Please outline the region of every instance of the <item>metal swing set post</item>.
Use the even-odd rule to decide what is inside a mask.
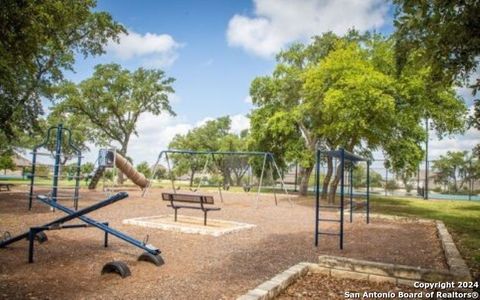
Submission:
[[[292,201],[283,180],[283,178],[272,154],[268,152],[250,151],[204,151],[184,150],[171,149],[167,150],[162,150],[159,154],[155,163],[152,169],[152,174],[149,181],[149,185],[143,190],[142,197],[145,196],[153,181],[153,178],[163,155],[165,155],[168,171],[170,174],[170,179],[174,193],[176,193],[176,187],[175,189],[173,174],[171,170],[171,165],[167,154],[179,154],[202,155],[211,156],[213,162],[216,163],[215,155],[240,155],[263,156],[263,162],[262,169],[256,196],[256,207],[258,207],[259,196],[261,191],[267,161],[271,164],[272,179],[273,177],[273,168],[276,171],[281,181],[283,189],[288,198],[290,204],[293,205]],[[223,201],[223,196],[219,185],[219,193],[222,203]],[[205,166],[203,171],[206,171]],[[276,203],[277,205],[277,199],[275,199]],[[274,192],[275,194],[275,187]]]

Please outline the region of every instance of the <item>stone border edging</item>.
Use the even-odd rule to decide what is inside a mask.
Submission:
[[[376,218],[386,220],[390,220],[403,222],[418,223],[435,223],[435,220],[422,218],[415,217],[401,216],[383,214],[375,213],[370,213],[370,218]],[[357,213],[357,215],[362,216],[363,218],[367,215],[366,214],[362,212],[361,213]]]
[[[312,272],[320,273],[330,275],[335,277],[362,280],[366,280],[374,282],[390,282],[399,285],[413,285],[413,283],[419,281],[424,282],[451,281],[454,275],[447,271],[419,268],[403,265],[384,263],[334,256],[323,255],[319,257],[319,264],[312,268]]]
[[[470,281],[472,280],[470,272],[468,267],[457,248],[452,238],[445,225],[442,221],[437,220],[436,223],[437,231],[440,238],[449,269],[454,276],[455,280],[462,281]]]
[[[441,241],[449,269],[449,271],[419,268],[403,265],[374,262],[343,257],[323,255],[319,257],[319,264],[303,262],[297,264],[237,298],[237,300],[268,300],[273,299],[285,290],[296,280],[309,272],[316,273],[320,273],[340,278],[364,280],[375,282],[390,282],[399,285],[411,285],[415,282],[464,281],[470,281],[472,280],[468,267],[459,252],[454,242],[445,225],[442,221],[426,219],[394,216],[380,214],[370,215],[373,217],[402,221],[412,221],[422,223],[436,223],[437,233]]]
[[[273,299],[286,289],[290,285],[296,280],[309,272],[311,268],[314,264],[306,262],[301,262],[278,274],[274,277],[267,281],[261,284],[254,289],[249,291],[245,294],[237,298],[237,300],[266,300]]]

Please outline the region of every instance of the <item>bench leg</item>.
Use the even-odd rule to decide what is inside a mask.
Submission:
[[[174,221],[177,222],[177,210],[179,209],[174,209]]]
[[[207,224],[207,211],[204,211],[204,226],[208,225]]]

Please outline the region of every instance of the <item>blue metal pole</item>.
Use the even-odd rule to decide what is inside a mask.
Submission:
[[[315,246],[318,246],[319,226],[319,219],[320,193],[319,189],[320,185],[320,162],[321,154],[319,149],[317,149],[316,152],[316,158],[315,179],[315,191],[316,205],[315,226]]]
[[[93,211],[116,202],[123,199],[127,198],[129,194],[122,192],[114,195],[100,202],[75,212],[74,211],[70,214],[38,227],[48,227],[54,225],[58,225],[67,222],[76,218],[82,215]],[[0,243],[0,248],[7,246],[17,241],[24,239],[28,237],[28,232],[15,236],[1,242]],[[45,196],[38,196],[37,199],[51,206],[58,206],[59,204],[49,199]]]
[[[370,203],[370,161],[367,161],[367,188],[366,195],[367,199],[366,212],[367,224],[369,224]]]
[[[340,249],[343,249],[344,226],[344,171],[345,155],[345,151],[342,147],[341,152],[341,162],[340,166],[341,168],[340,173],[341,179],[340,177],[341,183],[341,195],[340,199],[341,201],[340,222]]]
[[[148,252],[154,255],[161,253],[159,249],[151,245],[147,244],[147,245],[127,235],[104,224],[83,215],[79,215],[75,217],[78,218],[84,222],[116,237],[122,240]],[[49,201],[45,199],[40,199],[41,201],[50,205],[70,215],[75,215],[76,212],[53,201]],[[97,207],[93,210],[98,209]],[[108,203],[107,205],[112,203]]]
[[[353,187],[352,183],[353,179],[353,162],[351,162],[350,170],[349,175],[350,200],[350,223],[354,222],[353,221]]]
[[[62,141],[63,125],[59,124],[57,128],[56,137],[55,161],[54,166],[54,173],[52,191],[52,199],[53,201],[57,201],[58,179],[59,179],[60,167],[60,159],[62,147]]]
[[[75,210],[78,210],[79,192],[80,175],[81,161],[81,154],[78,154],[77,165],[76,179],[74,195],[74,204]]]
[[[33,149],[32,160],[32,165],[30,183],[29,202],[29,210],[33,209],[32,208],[33,197],[34,189],[35,176],[36,168],[36,162],[37,152],[37,148],[35,148]]]

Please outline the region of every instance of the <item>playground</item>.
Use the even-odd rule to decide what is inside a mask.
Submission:
[[[254,193],[223,192],[224,202],[217,204],[222,210],[212,213],[211,218],[252,224],[256,227],[215,237],[207,235],[192,234],[124,224],[122,220],[140,217],[166,215],[171,215],[172,211],[161,198],[161,193],[169,189],[151,189],[146,198],[141,198],[141,191],[129,191],[129,198],[88,215],[93,218],[108,220],[111,226],[128,234],[140,238],[148,236],[148,243],[159,246],[166,264],[160,267],[137,261],[138,250],[112,237],[108,248],[103,248],[103,234],[95,229],[47,231],[48,241],[36,246],[35,263],[27,264],[28,241],[20,242],[1,250],[0,263],[0,282],[1,298],[135,298],[204,299],[233,299],[300,261],[317,262],[319,253],[366,260],[446,270],[447,266],[435,225],[412,222],[386,220],[372,217],[370,225],[365,224],[363,218],[355,214],[353,223],[345,223],[345,250],[338,250],[338,238],[322,238],[318,249],[313,244],[314,211],[311,200],[293,196],[294,206],[290,205],[284,195],[280,196],[278,206],[274,204],[273,194],[261,194],[257,209]],[[30,213],[26,208],[28,204],[27,189],[0,193],[0,227],[10,229],[12,234],[19,233],[29,226],[46,222],[64,214],[60,212],[53,212],[45,205],[35,202]],[[113,260],[122,260],[129,264],[132,275],[122,280],[117,274],[100,275],[103,264]],[[104,193],[82,189],[79,209],[90,205],[105,197]],[[181,215],[199,217],[202,213],[192,210],[184,210]],[[216,197],[216,190],[205,190],[201,192]]]
[[[174,1],[7,1],[0,2],[0,75],[0,299],[225,299],[248,300],[310,299],[478,299],[480,294],[480,46],[480,1],[328,1],[324,0]]]

